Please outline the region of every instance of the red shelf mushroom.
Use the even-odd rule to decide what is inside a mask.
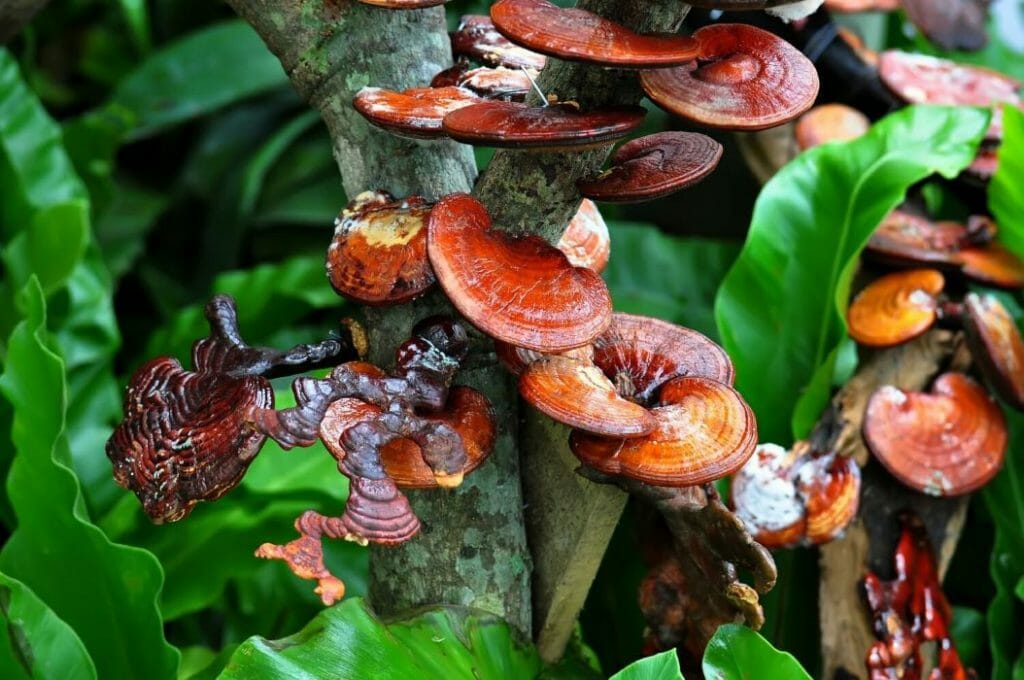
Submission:
[[[610,255],[610,237],[606,223],[594,202],[585,198],[556,246],[566,255],[572,266],[588,268],[599,274],[606,268]]]
[[[442,120],[447,113],[480,101],[480,97],[468,90],[458,87],[434,87],[413,88],[400,92],[374,87],[365,87],[358,92],[353,101],[353,107],[371,123],[396,135],[419,139],[432,139],[444,136]]]
[[[640,125],[645,115],[645,109],[637,106],[614,107],[585,112],[569,104],[555,104],[547,106],[529,106],[518,102],[485,101],[451,111],[443,118],[443,129],[448,136],[463,143],[498,147],[529,148],[551,150],[571,147],[577,149],[600,146],[621,138]]]
[[[436,280],[427,256],[427,235],[425,224],[432,205],[417,196],[394,202],[389,195],[378,192],[366,192],[353,200],[339,216],[332,242],[328,249],[326,265],[329,282],[338,293],[350,299],[369,305],[393,305],[408,301],[424,293]]]
[[[851,107],[836,102],[815,107],[799,118],[795,127],[795,136],[798,146],[803,150],[834,141],[846,141],[858,138],[868,132],[871,124],[866,115]]]
[[[452,51],[455,55],[476,60],[492,66],[501,66],[514,69],[523,68],[538,70],[543,69],[547,59],[542,55],[524,48],[511,42],[498,32],[490,18],[482,15],[465,15],[461,19],[458,29],[451,34]]]
[[[937,378],[930,393],[905,392],[892,386],[882,387],[873,394],[868,402],[863,427],[864,437],[872,453],[896,478],[909,487],[935,496],[954,496],[968,493],[982,486],[994,477],[1002,465],[1007,445],[1007,429],[1002,413],[983,388],[966,376],[958,373],[947,373]]]
[[[698,133],[676,132],[663,132],[631,140],[622,145],[611,158],[612,167],[597,176],[577,182],[577,187],[582,195],[597,201],[624,203],[650,200],[665,196],[699,182],[716,168],[722,154],[722,145],[709,137]]]
[[[654,102],[669,112],[708,127],[738,130],[758,130],[779,125],[797,117],[812,105],[818,93],[819,81],[814,65],[797,49],[772,33],[744,24],[717,24],[700,29],[693,36],[701,44],[697,62],[688,66],[644,71],[640,75],[643,88]]]
[[[482,204],[467,194],[452,194],[438,202],[431,213],[428,224],[428,253],[437,277],[448,296],[459,311],[476,326],[496,339],[542,352],[557,352],[587,344],[606,329],[611,320],[611,301],[606,285],[592,270],[572,266],[561,251],[535,236],[517,238],[492,228],[490,217]]]
[[[963,306],[963,323],[972,351],[972,355],[988,382],[1002,398],[1018,410],[1024,410],[1024,341],[1016,324],[1004,306],[995,297],[971,293],[966,296]]]
[[[490,15],[496,29],[511,41],[537,52],[567,60],[576,60],[607,67],[626,68],[650,68],[681,65],[691,61],[697,56],[697,43],[692,38],[676,35],[642,35],[597,14],[579,8],[561,8],[545,0],[499,0],[490,8]]]
[[[971,236],[966,226],[952,221],[936,222],[903,210],[898,209],[890,213],[870,237],[865,253],[880,260],[900,265],[929,265],[955,268],[960,266],[959,249],[970,242]]]
[[[872,347],[887,347],[904,343],[925,333],[936,321],[938,310],[938,297],[945,285],[944,277],[940,272],[930,269],[915,269],[886,275],[871,283],[854,298],[847,312],[847,318],[850,336],[860,344]]]
[[[962,248],[958,258],[961,264],[964,275],[981,283],[997,287],[1011,289],[1018,289],[1024,287],[1024,262],[1018,257],[999,243],[991,243],[982,247]]]

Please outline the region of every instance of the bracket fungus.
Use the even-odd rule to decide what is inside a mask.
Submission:
[[[858,510],[861,482],[860,469],[855,461],[834,451],[821,453],[812,450],[805,441],[788,450],[773,444],[762,444],[733,479],[731,489],[732,504],[737,515],[758,542],[771,549],[826,543],[839,537],[855,518]]]
[[[471,91],[460,87],[418,87],[399,92],[377,87],[363,87],[353,99],[353,107],[372,124],[396,135],[418,139],[432,139],[443,137],[442,120],[447,113],[480,102],[480,97]]]
[[[868,132],[871,124],[867,116],[856,109],[839,103],[832,103],[816,106],[800,117],[795,126],[795,136],[798,146],[803,150],[834,141],[846,141],[858,138]]]
[[[930,393],[906,392],[892,386],[885,386],[876,391],[868,401],[863,426],[864,438],[873,455],[902,483],[921,492],[937,496],[954,496],[966,494],[982,486],[995,476],[1004,461],[1008,436],[1006,423],[999,407],[978,384],[963,374],[947,372],[935,380]]]
[[[964,224],[948,221],[936,222],[905,210],[897,209],[888,215],[871,236],[865,250],[866,254],[882,262],[898,265],[922,265],[955,268],[960,265],[959,256],[960,247],[970,244],[973,238]]]
[[[999,300],[993,296],[970,293],[964,299],[962,316],[963,324],[971,349],[972,356],[988,383],[998,395],[1018,410],[1024,410],[1024,341],[1014,320]]]
[[[536,52],[566,60],[576,60],[600,66],[620,68],[650,68],[681,65],[691,61],[697,56],[697,42],[688,37],[679,35],[642,35],[597,14],[578,8],[562,8],[545,0],[499,0],[490,8],[490,17],[496,29],[513,42]]]
[[[293,369],[299,371],[322,365],[325,361],[350,359],[354,352],[350,343],[334,339],[311,345],[299,345],[285,352],[247,345],[241,338],[233,299],[219,294],[210,300],[205,310],[211,333],[192,347],[192,371],[186,371],[174,357],[160,357],[149,361],[134,373],[124,395],[124,418],[106,443],[106,454],[112,463],[115,481],[136,494],[150,518],[157,523],[178,521],[188,516],[196,502],[216,500],[236,486],[259,451],[266,438],[247,421],[248,410],[273,408],[273,393],[268,378]]]
[[[525,70],[500,67],[481,67],[470,69],[468,62],[461,61],[435,75],[430,84],[434,88],[453,86],[467,89],[481,97],[501,99],[513,101],[523,101],[531,88],[533,75]]]
[[[537,236],[514,237],[493,228],[487,210],[477,200],[466,194],[451,194],[437,203],[430,215],[428,226],[428,253],[439,281],[456,308],[471,322],[492,337],[519,346],[543,352],[556,352],[587,344],[607,327],[611,320],[611,301],[605,284],[593,270],[573,266],[562,252]]]
[[[700,133],[677,132],[662,132],[631,140],[621,146],[612,157],[612,167],[594,177],[577,181],[577,187],[583,196],[598,201],[624,203],[651,200],[665,196],[701,181],[716,168],[722,154],[722,146],[716,141]]]
[[[696,61],[686,66],[642,71],[640,75],[643,88],[652,101],[671,113],[704,126],[734,130],[758,130],[780,125],[793,119],[811,107],[818,93],[819,81],[814,65],[797,49],[772,33],[745,24],[717,24],[702,28],[693,35],[701,47]]]
[[[961,264],[964,275],[980,283],[1006,289],[1019,289],[1024,287],[1024,262],[1012,252],[998,243],[990,243],[985,246],[962,248],[958,255],[958,260]]]
[[[479,15],[466,15],[461,18],[459,27],[450,34],[452,50],[455,56],[472,59],[493,66],[500,66],[514,69],[523,68],[537,70],[543,69],[546,64],[546,57],[513,43],[498,32],[489,16]]]
[[[850,336],[860,344],[872,347],[889,347],[908,341],[925,333],[936,321],[939,306],[938,297],[946,285],[942,273],[932,269],[915,269],[885,275],[868,285],[853,300],[847,312],[847,318]]]
[[[393,305],[408,301],[424,293],[436,280],[427,256],[426,218],[432,206],[418,195],[396,202],[385,192],[365,192],[354,199],[338,217],[333,238],[327,252],[326,267],[329,280],[333,288],[344,297],[369,305]]]
[[[513,102],[487,100],[453,110],[443,117],[443,132],[455,140],[468,144],[501,147],[550,150],[570,148],[581,149],[599,146],[621,138],[640,125],[645,115],[645,110],[638,106],[621,106],[584,112],[570,104],[558,104],[534,106]]]
[[[938,659],[929,677],[965,680],[975,675],[966,669],[960,659],[951,634],[952,610],[941,588],[936,557],[923,524],[914,516],[908,514],[901,516],[902,530],[893,559],[895,579],[883,582],[875,573],[869,571],[864,578],[863,586],[877,641],[869,650],[866,657],[866,666],[872,680],[888,680],[892,678],[919,678],[925,669],[921,654],[921,646],[928,642],[936,643]]]
[[[571,264],[576,267],[585,267],[599,274],[605,269],[610,257],[610,235],[606,224],[597,206],[590,199],[584,199],[559,241],[556,247],[565,254]]]

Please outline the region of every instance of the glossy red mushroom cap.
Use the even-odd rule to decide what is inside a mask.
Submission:
[[[608,327],[611,320],[611,301],[607,288],[598,275],[589,269],[572,266],[563,253],[540,238],[531,236],[517,238],[492,228],[490,217],[482,204],[467,194],[452,194],[437,202],[428,220],[428,253],[438,279],[453,304],[471,322],[492,337],[511,344],[543,352],[557,352],[587,344]]]
[[[498,32],[490,18],[482,15],[466,15],[461,18],[459,27],[451,35],[452,50],[455,56],[469,58],[493,66],[501,66],[514,69],[523,68],[539,70],[545,67],[546,58],[542,55],[515,44],[511,42]]]
[[[863,428],[864,437],[872,453],[896,478],[909,487],[935,496],[954,496],[968,493],[984,485],[996,475],[1002,465],[1007,445],[1007,428],[1002,412],[982,387],[966,376],[958,373],[947,373],[936,379],[930,393],[906,392],[891,386],[882,387],[871,396],[867,406]]]
[[[546,106],[530,106],[517,102],[485,101],[451,111],[443,119],[443,131],[455,140],[469,144],[499,147],[553,149],[569,147],[586,148],[602,145],[623,137],[641,124],[646,110],[637,106],[614,107],[584,112],[569,104],[557,104]]]
[[[969,293],[964,300],[963,322],[974,360],[979,366],[987,381],[1004,400],[1018,410],[1024,410],[1024,341],[1014,320],[999,300],[992,296]]]
[[[897,345],[922,335],[933,325],[937,317],[938,304],[937,297],[943,290],[945,283],[943,275],[938,271],[930,269],[916,269],[886,275],[871,283],[854,298],[847,312],[847,319],[850,336],[860,344],[872,347],[885,347]]]
[[[442,120],[447,113],[480,101],[480,97],[468,90],[459,87],[413,88],[400,92],[374,87],[365,87],[358,92],[353,101],[354,108],[372,124],[400,136],[424,139],[443,137]]]
[[[722,145],[709,137],[698,133],[678,132],[662,132],[628,141],[620,147],[612,157],[612,167],[595,177],[577,181],[577,187],[582,195],[597,201],[624,203],[651,200],[662,197],[699,182],[716,168],[722,154]]]
[[[998,243],[991,243],[984,246],[961,249],[958,258],[962,266],[963,273],[970,278],[987,285],[1009,289],[1018,289],[1024,287],[1024,262],[1012,252]]]
[[[338,217],[333,240],[327,251],[326,268],[331,285],[340,294],[355,301],[370,305],[394,305],[413,299],[427,290],[436,280],[427,256],[427,241],[426,220],[432,206],[419,196],[393,202],[386,194],[368,192],[357,197]]]
[[[606,268],[610,255],[610,235],[606,224],[599,210],[592,200],[584,199],[559,241],[557,246],[574,266],[588,268],[600,274]]]
[[[951,268],[959,266],[959,250],[971,237],[966,226],[952,221],[935,222],[904,210],[897,209],[890,213],[870,237],[865,253],[877,259],[898,264],[913,264],[947,266]]]
[[[649,68],[680,65],[693,60],[697,55],[697,42],[690,38],[678,35],[642,35],[592,12],[576,8],[561,8],[545,0],[499,0],[490,8],[490,16],[497,30],[513,42],[537,52],[567,60],[581,61],[602,66],[622,68]]]
[[[826,143],[837,141],[846,141],[858,138],[868,132],[871,124],[866,115],[851,107],[836,102],[815,107],[799,118],[795,128],[795,135],[798,146],[805,150]]]
[[[797,49],[772,33],[744,24],[717,24],[700,29],[693,35],[700,45],[700,53],[695,64],[674,68],[643,71],[641,77],[642,87],[654,102],[671,113],[709,127],[739,130],[757,130],[776,126],[793,119],[811,107],[818,93],[819,81],[814,65]]]
[[[585,464],[607,475],[625,477],[654,485],[679,487],[703,484],[721,478],[738,470],[752,454],[756,446],[757,430],[754,415],[737,391],[726,384],[702,377],[678,377],[661,387],[659,406],[651,410],[657,421],[656,429],[649,435],[631,439],[614,439],[592,435],[576,429],[570,437],[570,445],[575,455]]]

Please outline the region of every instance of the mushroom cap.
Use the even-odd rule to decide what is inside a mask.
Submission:
[[[963,321],[973,357],[987,381],[1003,399],[1018,410],[1024,410],[1024,341],[1015,322],[1001,302],[993,296],[970,293],[965,297]]]
[[[327,251],[326,269],[331,285],[340,294],[355,301],[370,305],[394,305],[413,299],[427,290],[436,281],[427,256],[427,239],[426,220],[432,206],[421,197],[414,196],[403,200],[365,205],[353,204],[339,215],[332,242]]]
[[[548,149],[571,148],[588,148],[602,145],[624,136],[641,124],[646,110],[637,106],[624,106],[584,112],[568,104],[555,104],[547,106],[529,106],[518,102],[485,101],[451,111],[443,120],[444,133],[462,143],[500,147]]]
[[[389,9],[416,9],[432,7],[445,4],[448,0],[356,0],[363,4]]]
[[[518,346],[543,352],[557,352],[585,345],[607,328],[611,320],[611,300],[606,286],[597,274],[587,268],[573,267],[561,251],[536,236],[515,237],[491,228],[491,219],[483,205],[467,194],[451,194],[437,203],[428,218],[428,254],[438,279],[455,306],[469,321],[492,337]]]
[[[880,55],[879,74],[884,84],[898,97],[910,104],[935,104],[981,106],[991,106],[1001,103],[1020,104],[1020,82],[999,72],[981,67],[960,64],[949,60],[895,50],[886,50]]]
[[[523,101],[531,87],[531,75],[523,70],[498,67],[480,67],[469,70],[467,62],[461,61],[437,74],[431,81],[431,87],[455,86],[469,89],[480,97],[497,98],[515,101]]]
[[[833,452],[817,455],[804,445],[804,453],[799,453],[796,446],[792,452],[773,444],[762,444],[733,479],[731,493],[736,512],[758,542],[772,549],[806,545],[817,545],[836,539],[855,518],[859,504],[860,470],[853,459]]]
[[[819,81],[814,65],[797,49],[772,33],[744,24],[717,24],[702,28],[693,35],[700,45],[700,54],[696,63],[680,67],[643,71],[640,76],[643,89],[655,103],[671,113],[709,127],[737,130],[758,130],[779,125],[797,117],[812,105],[818,93]]]
[[[549,356],[528,365],[519,377],[519,391],[523,398],[536,408],[558,422],[595,434],[611,437],[634,437],[649,434],[654,430],[656,423],[654,416],[643,406],[620,396],[615,386],[598,366],[564,356]]]
[[[450,34],[453,55],[470,58],[492,66],[501,66],[514,69],[523,68],[538,70],[543,69],[546,63],[546,57],[511,42],[498,32],[489,16],[479,15],[464,15],[457,30]]]
[[[1024,287],[1024,262],[1013,253],[998,243],[991,243],[981,247],[962,248],[959,254],[959,259],[962,264],[962,271],[968,277],[984,284],[1007,289],[1016,289]]]
[[[904,343],[925,333],[935,323],[938,307],[937,296],[942,292],[945,282],[942,273],[932,269],[915,269],[890,274],[880,277],[865,288],[854,298],[847,312],[847,319],[850,336],[860,344],[871,347],[887,347]]]
[[[951,496],[966,494],[982,486],[994,477],[1003,463],[1007,442],[1006,424],[1002,412],[981,386],[963,374],[946,372],[934,382],[930,393],[906,392],[892,386],[883,386],[869,398],[863,426],[864,437],[874,456],[898,479],[907,486],[930,495]]]
[[[150,518],[156,523],[173,522],[187,517],[196,503],[202,500],[215,501],[236,486],[264,443],[266,437],[248,426],[245,415],[249,408],[273,408],[274,396],[269,381],[261,376],[186,371],[175,358],[159,357],[144,364],[133,375],[124,396],[125,416],[106,443],[106,454],[112,463],[115,482],[136,494]]]
[[[989,0],[945,0],[938,2],[931,0],[902,0],[903,8],[911,22],[932,42],[947,50],[975,51],[984,47],[988,40],[987,32],[988,4]]]
[[[824,143],[856,139],[866,133],[870,128],[870,120],[861,112],[851,107],[836,102],[817,106],[811,109],[798,120],[795,127],[795,135],[798,146],[805,150]]]
[[[556,246],[566,255],[572,266],[588,268],[599,274],[606,268],[610,255],[610,237],[607,226],[595,203],[585,198]]]
[[[593,360],[615,384],[621,395],[645,402],[649,401],[656,390],[673,378],[687,376],[708,378],[731,386],[735,377],[733,365],[724,349],[699,332],[653,318],[616,312],[608,329],[593,341]]]
[[[492,453],[497,432],[492,408],[486,397],[474,389],[463,386],[452,387],[445,409],[439,413],[421,416],[425,419],[444,423],[452,427],[461,437],[466,453],[467,461],[461,472],[463,476],[476,469]],[[436,476],[424,460],[420,446],[409,438],[398,438],[381,447],[380,454],[384,470],[399,488],[440,488]],[[345,431],[357,423],[375,419],[383,413],[378,407],[354,398],[345,398],[333,402],[320,425],[320,436],[325,446],[334,458],[340,462],[347,455],[340,442]]]
[[[798,496],[796,485],[789,475],[795,457],[786,449],[775,444],[762,444],[757,446],[753,455],[734,476],[730,487],[731,501],[737,515],[757,542],[771,549],[783,548],[798,545],[806,534],[807,523],[806,510],[803,500]]]
[[[650,410],[657,420],[656,429],[648,436],[630,439],[614,439],[592,435],[576,429],[570,437],[570,445],[575,455],[585,464],[607,475],[625,477],[653,485],[677,487],[703,484],[721,478],[738,470],[753,453],[758,438],[755,416],[737,391],[726,384],[703,377],[684,376],[671,380],[661,388],[660,399],[662,405]]]
[[[897,209],[890,213],[870,237],[865,252],[871,256],[883,261],[903,265],[907,264],[940,266],[954,268],[959,268],[959,248],[969,240],[968,230],[964,225],[950,221],[936,222],[903,210]]]
[[[662,197],[699,182],[716,168],[722,154],[722,145],[703,134],[671,131],[654,134],[631,140],[622,145],[612,157],[612,167],[593,178],[577,181],[577,187],[581,194],[593,200],[622,203],[644,201]]]
[[[555,354],[538,352],[499,341],[495,341],[496,355],[503,366],[515,376],[520,376],[525,369],[531,364],[551,356],[565,356],[586,363],[592,363],[593,355],[593,349],[591,345],[586,345]]]
[[[645,68],[682,65],[697,57],[697,42],[688,37],[679,35],[643,35],[592,12],[576,8],[561,8],[545,0],[499,0],[490,8],[490,15],[496,29],[511,41],[540,53],[564,59],[617,68]]]
[[[400,136],[421,139],[432,139],[444,136],[442,120],[446,113],[479,102],[481,98],[469,90],[458,87],[428,87],[412,88],[401,92],[375,87],[364,87],[356,95],[353,101],[354,108],[372,124]]]

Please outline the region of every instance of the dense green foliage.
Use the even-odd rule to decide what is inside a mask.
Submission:
[[[344,202],[324,125],[289,89],[286,76],[255,34],[221,5],[193,0],[79,0],[52,4],[23,36],[0,52],[0,360],[0,475],[6,481],[0,497],[0,616],[9,634],[0,637],[0,678],[189,678],[270,676],[275,670],[297,678],[323,668],[399,662],[425,676],[440,663],[469,677],[586,677],[620,671],[620,680],[680,678],[673,654],[637,661],[643,624],[635,610],[637,578],[645,569],[632,542],[601,568],[571,660],[550,669],[493,617],[454,609],[433,610],[406,621],[380,622],[358,598],[366,593],[367,552],[350,543],[329,544],[328,562],[348,585],[349,600],[328,610],[280,564],[256,560],[251,551],[262,542],[290,540],[293,519],[306,508],[339,509],[348,490],[322,448],[287,452],[268,444],[240,486],[219,503],[201,505],[183,524],[153,526],[132,497],[114,484],[102,446],[120,415],[121,385],[143,359],[164,353],[186,359],[192,341],[206,332],[201,305],[213,291],[234,294],[247,340],[279,346],[321,338],[348,311],[324,280],[323,255],[336,211]],[[734,177],[714,176],[695,189],[644,209],[605,208],[615,246],[606,276],[618,309],[666,318],[722,339],[737,363],[740,386],[756,408],[764,436],[786,441],[816,418],[836,375],[852,367],[841,314],[856,256],[873,226],[912,184],[937,171],[952,176],[966,163],[986,124],[981,112],[914,109],[883,121],[865,140],[804,153],[765,188],[755,208]],[[971,552],[991,555],[991,582],[971,571],[972,583],[955,591],[957,641],[966,658],[999,679],[1024,677],[1024,419],[1009,413],[1016,446],[1005,469],[972,510]],[[814,601],[804,584],[817,576],[813,554],[780,555],[780,587],[767,601],[767,640],[743,628],[723,626],[703,662],[708,678],[806,678],[794,658],[771,647],[789,648],[815,674]],[[990,197],[1007,246],[1024,252],[1024,116],[1008,110],[1001,168]],[[708,224],[689,205],[729,203],[742,219]],[[1013,49],[1000,39],[981,58],[1000,66]],[[450,2],[450,20],[487,3]],[[286,381],[277,381],[278,405],[292,399]],[[740,174],[739,152],[731,145],[726,160]],[[649,130],[671,124],[664,115],[651,115]],[[615,541],[633,531],[628,514]]]

